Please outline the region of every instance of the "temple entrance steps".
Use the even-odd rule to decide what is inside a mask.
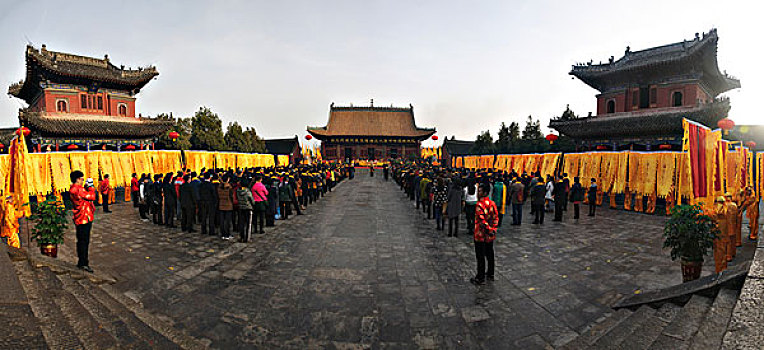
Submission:
[[[42,332],[47,348],[55,349],[203,349],[208,345],[176,329],[168,322],[157,318],[144,311],[141,306],[113,289],[108,284],[98,285],[79,274],[63,272],[54,272],[49,266],[33,267],[27,260],[13,262],[20,283],[24,290],[29,304]]]
[[[711,275],[695,281],[636,296],[622,300],[614,306],[614,312],[598,320],[575,338],[559,348],[567,350],[588,349],[716,349],[720,348],[744,281],[749,264],[745,263],[719,275]]]

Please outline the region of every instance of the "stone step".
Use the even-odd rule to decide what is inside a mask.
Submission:
[[[731,289],[722,288],[719,291],[709,311],[706,315],[697,333],[692,339],[690,349],[719,349],[720,347],[733,311],[736,304],[739,292]]]
[[[49,348],[53,350],[81,349],[84,346],[77,336],[74,330],[68,322],[50,294],[39,282],[34,270],[27,261],[16,261],[14,266],[31,308],[35,317],[38,321],[46,343]]]
[[[620,345],[623,349],[638,350],[648,349],[663,331],[667,325],[671,323],[681,308],[675,304],[671,303],[666,303],[657,309],[655,313],[647,317],[638,328],[623,340]]]
[[[570,342],[562,346],[561,349],[567,350],[588,349],[604,335],[630,316],[633,312],[627,309],[621,309],[593,324],[588,330],[583,332],[576,338]]]
[[[650,349],[660,350],[671,349],[681,350],[682,349],[688,349],[690,345],[690,341],[697,332],[706,315],[711,307],[712,299],[696,294],[695,293],[679,312],[671,323],[666,327],[662,333],[651,346]]]
[[[60,309],[63,315],[65,320],[69,323],[85,349],[113,349],[117,348],[118,344],[117,340],[103,327],[77,299],[75,296],[65,291],[61,282],[51,270],[47,267],[43,267],[35,270],[35,274],[41,286],[41,291],[45,291],[44,297],[51,297]]]
[[[68,275],[56,275],[61,283],[64,290],[74,296],[77,300],[90,314],[99,325],[114,337],[119,348],[147,349],[150,346],[135,334],[129,330],[126,324],[110,310],[93,297],[81,284]]]
[[[620,344],[646,322],[650,317],[656,313],[656,310],[649,306],[642,306],[614,327],[601,337],[593,344],[592,349],[609,349],[620,348]]]
[[[123,322],[131,332],[139,337],[146,343],[154,348],[167,349],[180,349],[180,347],[140,319],[130,310],[123,304],[113,298],[100,287],[88,282],[84,280],[77,280],[80,284],[88,293],[92,297],[107,308]]]

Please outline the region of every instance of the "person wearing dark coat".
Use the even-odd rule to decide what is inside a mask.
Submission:
[[[191,181],[191,176],[186,174],[183,178],[184,182],[179,189],[179,197],[181,208],[181,227],[183,231],[192,233],[197,232],[194,228],[194,222],[197,199],[198,198],[195,194],[194,187]]]
[[[151,208],[152,218],[153,223],[159,225],[163,225],[163,217],[162,213],[163,205],[163,190],[162,175],[157,173],[154,177],[154,181],[152,184]]]
[[[217,188],[218,204],[219,218],[222,239],[231,240],[231,233],[230,231],[232,222],[232,215],[234,207],[233,205],[235,193],[232,186],[229,183],[229,175],[224,175],[221,179],[221,181]]]
[[[591,184],[588,189],[587,193],[589,205],[589,212],[588,216],[592,216],[591,217],[595,216],[596,206],[597,185],[595,177],[591,179]]]
[[[214,184],[210,180],[210,175],[208,174],[203,177],[203,180],[199,186],[199,209],[201,232],[203,234],[215,235],[214,218],[216,211],[218,198],[217,195],[217,191]]]
[[[563,181],[558,178],[554,185],[553,192],[554,204],[554,211],[555,215],[553,220],[558,222],[562,221],[563,213],[567,200],[567,196],[566,187]]]
[[[459,224],[459,219],[464,203],[464,192],[458,179],[454,178],[449,187],[447,195],[446,208],[446,216],[448,217],[449,237],[457,237]]]
[[[275,226],[275,216],[278,210],[279,204],[280,206],[279,199],[278,187],[275,181],[273,181],[270,177],[266,177],[263,182],[266,187],[268,191],[267,200],[268,201],[266,209],[265,226],[267,227],[271,227]]]
[[[531,202],[533,209],[535,217],[533,224],[543,224],[544,220],[544,209],[546,190],[546,186],[540,178],[533,187],[530,192]]]
[[[177,195],[174,184],[172,180],[172,173],[168,173],[165,177],[162,183],[162,191],[164,198],[164,223],[167,227],[171,228],[175,228],[174,221],[175,214],[177,203]]]
[[[574,211],[574,219],[579,219],[580,213],[580,205],[582,201],[583,203],[585,192],[583,186],[581,185],[579,177],[574,177],[574,183],[571,188],[570,193],[570,199],[573,203]]]

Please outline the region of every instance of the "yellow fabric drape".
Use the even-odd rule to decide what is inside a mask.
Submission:
[[[675,153],[659,153],[659,162],[657,170],[656,183],[656,193],[658,198],[666,198],[672,192],[672,188],[674,188],[674,184],[676,165],[676,159],[677,157]]]
[[[278,166],[288,166],[289,164],[289,155],[278,155]]]
[[[565,154],[563,157],[563,173],[568,175],[571,179],[579,176],[579,170],[580,166],[581,154]]]
[[[64,153],[50,153],[49,156],[50,166],[52,177],[53,190],[58,192],[62,191],[67,191],[69,188],[71,183],[70,178],[71,169],[68,154]]]
[[[9,193],[9,182],[8,177],[10,173],[10,168],[9,170],[10,162],[10,155],[0,155],[0,181],[2,186],[0,188],[2,190],[2,194],[5,195]]]
[[[626,188],[626,184],[628,173],[628,164],[629,156],[630,152],[627,151],[623,152],[619,152],[617,155],[618,160],[618,164],[616,172],[611,191],[614,194],[620,194],[625,192]]]
[[[29,189],[31,195],[44,195],[50,193],[52,190],[51,173],[51,169],[49,161],[49,155],[45,153],[36,153],[34,154],[30,154],[30,158],[31,168],[35,170],[35,172],[39,176],[28,176],[29,180]]]
[[[98,163],[98,167],[102,175],[110,174],[109,175],[113,182],[111,183],[116,184],[117,180],[116,174],[114,170],[112,152],[100,152],[98,158],[97,157]]]

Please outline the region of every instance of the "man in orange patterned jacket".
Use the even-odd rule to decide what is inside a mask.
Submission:
[[[88,254],[88,250],[92,225],[94,218],[96,194],[92,178],[88,180],[85,184],[83,172],[78,170],[71,173],[70,177],[72,184],[69,191],[71,200],[73,204],[73,218],[76,229],[78,262],[77,267],[91,273],[94,271],[89,267]]]
[[[494,255],[493,242],[495,239],[499,221],[497,208],[495,203],[488,198],[490,191],[490,186],[486,183],[481,183],[478,190],[478,195],[479,199],[476,206],[474,237],[475,250],[477,261],[477,275],[469,280],[472,284],[479,285],[485,283],[486,278],[491,281],[494,280]],[[486,272],[486,260],[488,264]]]

